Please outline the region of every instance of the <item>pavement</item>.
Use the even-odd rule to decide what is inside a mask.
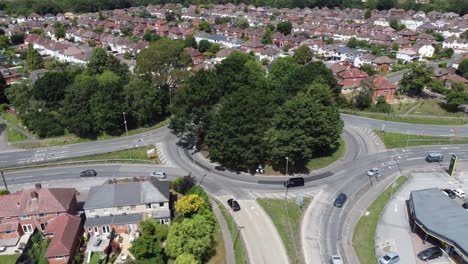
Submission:
[[[226,264],[236,264],[234,250],[233,241],[230,230],[229,229],[227,225],[227,223],[219,208],[217,203],[212,200],[210,200],[212,207],[213,212],[218,220],[219,225],[221,230],[224,243],[225,250]]]

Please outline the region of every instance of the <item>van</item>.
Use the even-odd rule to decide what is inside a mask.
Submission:
[[[443,160],[443,155],[439,153],[431,153],[427,155],[425,159],[428,162],[439,162]]]
[[[284,182],[284,186],[287,188],[291,187],[295,187],[304,186],[304,178],[302,177],[297,177],[295,178],[291,178],[287,180]]]

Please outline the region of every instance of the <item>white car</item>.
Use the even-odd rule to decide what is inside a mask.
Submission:
[[[153,172],[149,175],[155,177],[156,177],[160,179],[166,179],[166,174],[164,172],[158,171],[154,171],[156,172]]]
[[[370,176],[378,176],[380,175],[380,171],[379,168],[371,168],[371,169],[367,171],[367,175]]]
[[[465,196],[465,192],[463,190],[459,189],[452,189],[452,190],[456,195],[458,198],[464,198]]]

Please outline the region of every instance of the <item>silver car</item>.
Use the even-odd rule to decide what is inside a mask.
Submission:
[[[156,172],[153,172],[149,175],[155,177],[156,177],[160,179],[166,179],[166,174],[164,172],[158,171],[154,171]]]
[[[367,171],[367,175],[370,176],[378,176],[380,175],[380,171],[379,168],[371,168],[371,169]]]
[[[399,263],[400,258],[398,254],[395,252],[390,252],[380,258],[379,261],[380,264],[394,264]]]

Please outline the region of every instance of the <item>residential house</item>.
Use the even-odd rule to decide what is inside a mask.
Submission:
[[[16,192],[8,195],[0,196],[0,225],[9,223],[15,225],[19,223],[23,233],[32,233],[36,227],[41,231],[45,230],[49,221],[61,214],[68,213],[73,215],[76,214],[77,204],[74,188],[42,188],[40,184],[36,184],[36,188]],[[3,241],[0,240],[0,244],[4,244]],[[17,232],[19,236],[22,232]]]
[[[375,103],[378,97],[383,96],[387,102],[391,102],[394,98],[397,86],[391,82],[381,75],[375,75],[370,77],[363,81],[363,86],[365,86],[371,89],[372,93],[372,99]]]
[[[131,233],[137,230],[140,222],[149,218],[153,218],[157,220],[161,223],[168,224],[171,220],[169,182],[153,179],[150,181],[143,181],[123,183],[109,183],[99,186],[91,187],[84,208],[87,218],[85,224],[85,231],[92,235],[108,235],[113,229],[118,233],[126,232]]]
[[[374,59],[372,63],[376,66],[377,70],[384,73],[390,71],[393,63],[393,60],[390,58],[386,56],[381,56],[375,59]]]
[[[0,69],[0,73],[3,77],[5,80],[7,84],[11,84],[16,82],[17,81],[21,78],[21,75],[14,70],[13,69],[1,68]]]
[[[399,38],[397,39],[392,43],[396,43],[397,44],[399,49],[409,48],[411,45],[411,43],[409,39],[405,38]]]
[[[342,93],[347,93],[352,92],[356,89],[361,87],[361,85],[362,81],[368,77],[367,73],[356,68],[347,68],[347,69],[337,74],[337,77],[341,86],[342,86]]]
[[[188,47],[184,50],[191,56],[193,64],[195,65],[199,64],[203,62],[203,57],[202,53],[198,51],[198,50],[191,47]]]
[[[50,264],[69,264],[74,263],[75,256],[78,251],[83,231],[82,220],[80,217],[64,213],[51,220],[44,231],[44,233],[50,240],[45,256],[49,263]]]
[[[398,51],[396,57],[399,60],[401,60],[406,63],[410,63],[418,60],[419,59],[419,55],[417,51],[416,51],[412,48],[405,48]]]
[[[16,222],[12,222],[4,223],[0,224],[0,245],[15,245],[18,240],[24,233],[20,224],[18,221],[14,221]]]
[[[355,67],[360,68],[362,65],[367,64],[371,65],[376,58],[376,56],[370,53],[365,53],[364,55],[356,57],[353,64]]]
[[[456,74],[448,74],[443,76],[440,78],[444,81],[446,89],[451,89],[452,84],[455,83],[455,82],[464,84],[465,86],[468,85],[468,79],[465,78]]]
[[[396,34],[400,37],[409,39],[411,41],[415,41],[417,37],[418,33],[415,32],[415,31],[408,29],[404,29],[400,31]]]
[[[451,48],[455,51],[453,52],[460,53],[467,52],[468,50],[468,41],[460,38],[454,37],[456,36],[451,36],[443,41],[442,43],[442,47],[445,48]]]
[[[420,61],[422,58],[426,58],[431,57],[434,55],[435,49],[432,45],[431,42],[423,41],[419,41],[414,45],[412,47],[413,49],[417,51],[417,52],[420,56]]]

